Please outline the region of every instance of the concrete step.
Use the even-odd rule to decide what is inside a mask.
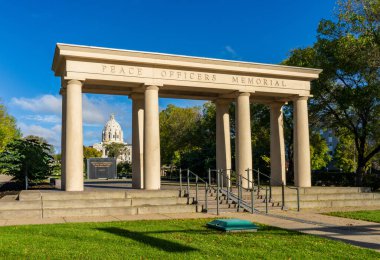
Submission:
[[[362,193],[371,192],[370,188],[366,187],[325,187],[313,186],[315,187],[307,188],[299,188],[300,192],[300,194],[331,194],[348,193],[352,194],[353,193]],[[273,186],[272,189],[272,195],[281,195],[282,193],[282,188],[277,186]],[[285,194],[296,194],[298,190],[291,188],[285,187]],[[261,186],[260,192],[261,194],[265,194],[265,186]],[[232,187],[231,190],[232,192],[237,194],[238,190],[236,187]],[[250,191],[244,190],[241,192],[246,195],[250,195]],[[191,188],[190,193],[191,195],[195,194],[195,190]],[[199,189],[199,194],[204,194],[204,189]],[[212,194],[216,194],[216,192],[212,188],[210,192]],[[256,185],[254,189],[257,189]],[[269,189],[268,192],[269,194]]]
[[[335,208],[344,207],[367,206],[380,206],[380,200],[370,199],[368,200],[331,200],[309,201],[300,201],[300,207],[301,209],[312,208],[328,208],[332,207]],[[297,208],[297,202],[295,201],[286,201],[285,203],[285,207],[290,209],[294,209]],[[273,206],[278,207],[282,206],[281,202],[270,202],[269,201],[268,206],[272,208]],[[261,201],[256,201],[255,203],[255,207],[265,207],[265,203]],[[250,204],[250,200],[245,200],[246,203]]]
[[[134,215],[141,214],[164,213],[177,213],[196,212],[196,206],[194,205],[145,205],[147,206],[125,207],[106,207],[84,208],[64,208],[66,209],[58,208],[44,209],[42,213],[43,218],[64,217],[89,216],[100,216],[115,215],[113,216],[122,215]]]
[[[137,198],[159,198],[166,197],[164,198],[173,197],[178,197],[179,195],[179,190],[133,190],[126,192],[126,198],[132,198],[130,199]]]
[[[132,206],[151,205],[173,205],[180,204],[184,205],[187,204],[188,200],[187,198],[179,198],[178,196],[176,197],[168,197],[148,198],[134,198],[130,201],[132,201]]]
[[[41,198],[43,201],[54,200],[52,201],[62,200],[60,201],[72,200],[101,199],[125,199],[126,197],[126,192],[124,191],[118,191],[100,192],[94,191],[72,192],[66,192],[59,191],[55,192],[42,192],[41,194]]]
[[[19,201],[16,200],[12,201],[1,201],[0,204],[0,212],[4,211],[5,210],[26,210],[41,209],[41,201]]]
[[[310,201],[313,200],[342,200],[346,199],[350,200],[355,199],[380,199],[380,194],[378,193],[349,193],[327,194],[323,193],[321,194],[301,194],[300,196],[300,200]],[[297,201],[297,196],[294,194],[285,194],[285,201]],[[272,200],[277,201],[282,201],[282,196],[280,195],[272,195]],[[260,199],[264,200],[265,198],[265,194],[257,196],[254,197],[259,200]],[[244,200],[250,200],[252,196],[248,195],[244,195],[242,196]]]
[[[161,198],[145,198],[123,199],[86,199],[64,200],[49,200],[43,201],[43,209],[60,208],[86,208],[109,207],[126,207],[130,206],[153,205],[166,205],[187,204],[187,198],[170,197],[168,198],[163,197]]]
[[[56,208],[44,209],[42,213],[43,218],[66,217],[92,216],[96,216],[119,215],[137,215],[137,207],[95,207],[93,208]]]
[[[34,219],[41,218],[42,216],[42,210],[40,209],[18,209],[16,210],[0,210],[0,220],[5,220],[22,218],[27,219]]]
[[[219,213],[237,212],[237,208],[219,208]],[[215,208],[210,208],[210,206],[207,210],[207,213],[215,214],[217,213],[217,209]],[[242,208],[240,212],[244,212],[244,211]],[[197,212],[201,212],[203,211],[199,211]],[[200,210],[202,210],[201,208]]]
[[[77,199],[75,200],[49,200],[43,201],[43,206],[44,210],[47,209],[73,209],[84,208],[115,207],[125,207],[132,206],[132,200],[130,199],[80,199],[82,200]]]

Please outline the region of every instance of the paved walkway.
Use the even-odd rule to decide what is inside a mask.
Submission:
[[[293,212],[295,211],[282,212],[278,212],[266,214],[233,213],[224,213],[218,216],[214,214],[192,213],[168,214],[129,215],[119,216],[89,217],[68,217],[60,218],[32,219],[0,220],[0,226],[35,224],[69,223],[80,222],[98,222],[121,221],[146,220],[180,219],[199,218],[221,218],[225,217],[246,219],[255,222],[290,230],[298,231],[304,233],[320,236],[331,239],[340,240],[358,246],[373,249],[380,252],[380,223],[375,223],[364,221],[348,219],[322,215],[317,212],[309,211]]]

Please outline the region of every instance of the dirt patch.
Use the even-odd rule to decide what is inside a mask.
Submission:
[[[10,182],[8,182],[0,186],[0,198],[1,198],[7,195],[18,195],[21,191],[22,190],[26,189],[25,188],[24,184],[12,181]],[[35,184],[31,184],[29,187],[30,190],[50,190],[54,189],[54,187],[48,183],[39,183]]]

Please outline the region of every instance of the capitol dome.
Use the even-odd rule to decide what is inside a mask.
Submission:
[[[122,129],[120,125],[115,119],[114,115],[112,113],[109,120],[105,125],[102,132],[102,142],[105,143],[114,142],[118,142],[123,143],[123,133]]]

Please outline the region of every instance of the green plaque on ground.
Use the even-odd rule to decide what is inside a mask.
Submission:
[[[258,226],[251,222],[251,221],[239,219],[217,219],[207,223],[208,227],[228,232],[256,232],[258,228]]]

